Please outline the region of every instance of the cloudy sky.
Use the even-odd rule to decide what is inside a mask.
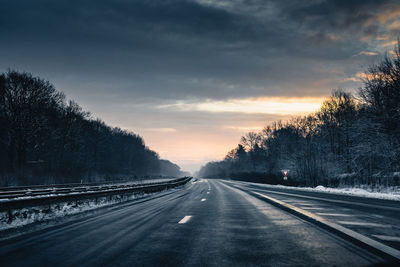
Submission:
[[[251,130],[258,130],[272,121],[314,111],[332,89],[341,88],[355,91],[359,86],[363,71],[371,64],[378,61],[388,50],[392,49],[400,33],[400,1],[336,0],[297,1],[293,0],[158,0],[78,1],[64,0],[6,1],[0,0],[0,72],[9,68],[28,72],[49,80],[60,90],[107,123],[140,134],[150,148],[157,151],[161,156],[177,163],[185,170],[193,171],[206,161],[219,159],[239,142],[241,135]]]

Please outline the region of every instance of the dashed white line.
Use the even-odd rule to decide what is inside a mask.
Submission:
[[[189,216],[186,216],[179,221],[178,224],[184,224],[188,222],[191,218],[193,216],[187,215]]]
[[[400,237],[394,236],[377,235],[376,235],[371,235],[377,238],[385,241],[389,241],[400,242]]]
[[[388,228],[393,227],[390,225],[386,225],[374,223],[363,222],[347,221],[338,221],[338,223],[346,225],[361,226],[379,227]]]
[[[202,201],[202,202],[207,200],[204,198],[200,200]]]

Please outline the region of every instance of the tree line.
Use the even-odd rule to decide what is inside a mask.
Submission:
[[[14,185],[77,182],[107,181],[118,179],[129,179],[147,176],[182,176],[179,166],[166,160],[161,160],[158,154],[146,147],[144,141],[139,135],[117,128],[110,127],[100,120],[92,117],[90,113],[85,111],[75,101],[67,101],[64,94],[56,90],[51,83],[29,73],[10,70],[0,75],[0,186]]]
[[[241,138],[241,143],[234,149],[230,151],[222,161],[210,162],[201,168],[199,172],[200,177],[217,178],[228,178],[270,183],[274,184],[281,183],[312,186],[321,185],[335,186],[342,185],[383,185],[387,186],[400,185],[400,45],[397,45],[393,53],[385,56],[383,60],[369,68],[365,73],[362,86],[355,95],[343,90],[334,90],[329,98],[324,101],[318,111],[306,116],[295,117],[285,122],[280,121],[272,123],[259,132],[250,132]],[[283,181],[282,170],[289,170],[288,181]]]

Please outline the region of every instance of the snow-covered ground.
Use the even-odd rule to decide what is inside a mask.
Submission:
[[[91,199],[75,201],[60,202],[49,205],[32,207],[14,210],[11,215],[11,221],[9,212],[0,212],[0,231],[27,225],[36,222],[40,222],[83,212],[95,209],[102,207],[137,199],[160,193],[159,192],[149,194],[139,193],[127,195],[114,195],[102,197],[98,197],[97,200]],[[164,182],[172,179],[158,179],[156,180],[149,180],[137,182],[134,184],[139,184]],[[169,190],[175,190],[174,188]],[[32,196],[27,198],[33,198]]]
[[[79,186],[77,187],[86,187],[87,191],[81,192],[83,191],[61,193],[57,193],[56,190],[64,189],[60,187],[58,188],[49,186],[49,187],[40,188],[39,191],[47,189],[53,190],[54,194],[47,194],[49,193],[35,195],[31,195],[36,189],[30,189],[26,190],[27,195],[18,197],[6,198],[0,198],[0,202],[6,202],[12,200],[28,199],[39,198],[44,198],[56,196],[70,195],[74,195],[91,192],[91,188],[97,188],[100,186],[131,186],[147,184],[152,184],[166,182],[177,179],[175,178],[163,178],[161,179],[153,179],[139,180],[128,182],[120,183],[106,184]],[[105,192],[116,190],[113,188],[101,190]],[[66,187],[67,190],[74,189]]]
[[[0,230],[4,230],[12,228],[18,227],[36,222],[38,222],[74,214],[110,205],[122,202],[139,198],[144,196],[144,194],[139,195],[137,194],[133,194],[128,197],[114,196],[113,195],[111,199],[108,197],[97,198],[99,199],[97,201],[93,200],[84,200],[77,202],[73,201],[67,202],[62,202],[50,205],[33,207],[20,209],[12,211],[12,220],[10,221],[8,212],[0,212]]]
[[[275,185],[259,184],[257,183],[258,186],[269,188],[281,188],[297,190],[308,191],[320,192],[337,194],[373,198],[400,201],[400,187],[372,187],[364,186],[348,188],[331,188],[320,185],[314,188],[310,187],[296,187],[280,185]],[[238,180],[234,182],[239,182]]]
[[[400,201],[400,187],[368,187],[368,186],[356,188],[355,187],[351,188],[333,188],[325,187],[320,185],[314,188],[304,188],[304,190],[317,191],[339,194],[359,196],[362,197],[376,198],[380,199],[395,200]]]

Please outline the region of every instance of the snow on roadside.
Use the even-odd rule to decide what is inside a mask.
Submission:
[[[62,188],[57,188],[49,186],[48,188],[44,188],[38,189],[41,191],[47,189],[52,189],[55,194],[50,194],[46,193],[44,194],[30,195],[36,190],[28,189],[27,188],[26,192],[31,194],[26,194],[25,196],[5,198],[0,198],[0,202],[7,202],[11,200],[15,200],[32,199],[41,198],[56,197],[68,195],[78,195],[84,193],[96,192],[92,189],[93,187],[97,188],[103,186],[119,186],[123,185],[126,186],[147,185],[171,181],[175,179],[165,178],[161,178],[157,179],[137,180],[132,182],[128,182],[120,183],[99,185],[85,186],[87,191],[82,191],[62,193],[56,192],[56,189],[64,189]],[[104,192],[110,192],[115,190],[115,188],[110,188],[102,190]],[[74,189],[72,188],[64,188],[67,189]],[[0,219],[1,221],[1,216]]]
[[[320,185],[314,188],[310,187],[297,187],[280,185],[276,185],[258,184],[257,182],[257,186],[260,186],[268,188],[279,188],[296,190],[316,192],[333,193],[331,194],[348,195],[362,197],[381,199],[390,200],[400,201],[400,187],[375,187],[375,188],[364,186],[366,187],[360,187],[338,188],[331,188]],[[239,182],[238,180],[234,182]]]
[[[304,190],[324,192],[338,194],[350,195],[364,197],[382,199],[391,200],[395,200],[400,201],[400,187],[383,187],[373,188],[369,187],[359,188],[354,187],[352,188],[333,188],[325,187],[320,185],[314,188],[304,188]]]
[[[46,221],[91,210],[106,206],[110,206],[114,204],[135,200],[163,192],[161,190],[160,192],[146,193],[139,192],[131,194],[116,194],[107,196],[77,200],[73,200],[58,202],[56,203],[12,210],[8,212],[0,212],[0,231],[19,227],[33,223]],[[120,183],[117,185],[136,185],[151,184],[171,181],[176,179],[164,178],[159,179],[143,180],[134,181],[134,182]],[[12,200],[22,199],[45,198],[52,196],[72,195],[76,194],[78,195],[83,192],[71,192],[73,193],[61,194],[57,194],[30,196],[24,196],[16,198],[12,198]],[[10,199],[0,199],[0,205],[5,202],[10,201]],[[113,189],[109,189],[102,191],[106,192],[115,190]],[[86,193],[90,193],[89,189]],[[169,189],[170,191],[175,189]]]
[[[134,194],[127,196],[113,195],[110,200],[110,196],[104,197],[100,197],[96,200],[90,199],[86,200],[62,202],[49,205],[32,207],[20,209],[12,211],[12,220],[10,220],[10,214],[6,212],[0,212],[0,231],[22,226],[30,224],[35,222],[39,222],[75,214],[119,203],[137,199],[152,194],[145,194]]]

